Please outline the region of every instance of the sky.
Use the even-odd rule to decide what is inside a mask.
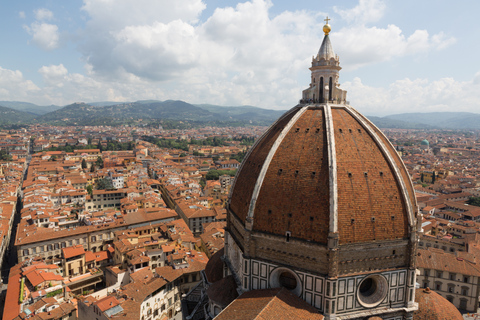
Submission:
[[[343,1],[315,0],[253,0],[247,1],[215,0],[22,0],[22,1],[0,1],[0,101],[23,101],[41,105],[66,105],[76,102],[159,100],[180,100],[196,104],[204,103],[228,106],[249,105],[270,109],[286,110],[296,105],[301,97],[301,91],[309,86],[311,59],[317,53],[324,35],[322,30],[327,14],[332,30],[330,37],[334,51],[340,58],[340,83],[351,105],[364,114],[380,116],[411,112],[459,111],[480,113],[480,19],[480,0],[447,1],[443,0],[347,0]]]

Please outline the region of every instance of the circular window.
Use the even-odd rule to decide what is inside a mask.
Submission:
[[[283,287],[289,290],[296,295],[300,296],[302,292],[302,284],[299,278],[296,273],[289,269],[285,268],[276,268],[270,275],[270,287],[273,288]]]
[[[361,305],[367,308],[375,307],[381,303],[384,299],[387,293],[388,285],[386,280],[383,276],[379,275],[373,275],[365,277],[359,285],[357,292],[357,297]]]
[[[279,275],[279,279],[280,285],[284,287],[289,290],[294,290],[297,286],[297,281],[295,277],[292,273],[285,271]]]

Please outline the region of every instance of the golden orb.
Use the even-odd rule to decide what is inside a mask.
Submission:
[[[331,27],[328,23],[323,26],[323,30],[326,36],[327,35],[328,35],[331,30]]]

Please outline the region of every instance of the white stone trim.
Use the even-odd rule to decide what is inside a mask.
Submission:
[[[333,122],[330,105],[326,104],[323,108],[326,127],[326,131],[328,150],[329,181],[330,205],[329,232],[338,233],[338,203],[337,205],[338,197],[337,174],[337,169],[336,152]]]
[[[380,148],[380,149],[394,171],[396,177],[400,184],[401,192],[406,206],[408,217],[409,224],[413,227],[415,224],[415,222],[412,205],[409,198],[407,189],[405,183],[398,167],[396,163],[387,150],[386,147],[382,141],[371,127],[370,124],[374,126],[374,124],[369,121],[368,122],[361,116],[357,110],[350,106],[346,106],[345,109],[349,114],[357,120],[372,137]],[[391,145],[392,149],[394,147]]]
[[[290,130],[297,121],[310,106],[304,106],[296,113],[285,127],[277,138],[269,152],[264,162],[261,170],[256,182],[252,195],[248,212],[248,217],[253,217],[256,201],[260,192],[266,173],[273,158],[278,148],[285,137]]]
[[[270,126],[254,143],[245,156],[244,160],[248,159],[248,158],[253,151],[260,142],[261,141],[265,138],[265,136],[269,134],[272,128],[283,119],[289,115],[294,112],[299,108],[298,105],[297,105],[285,113],[271,125]],[[242,170],[242,169],[244,165],[245,161],[242,161],[239,168],[236,173],[235,178],[230,190],[228,201],[228,208],[230,205],[230,203],[234,188],[235,187],[238,176]]]

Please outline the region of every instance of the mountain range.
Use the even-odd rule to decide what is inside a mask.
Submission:
[[[142,101],[121,103],[113,102],[76,103],[62,107],[58,106],[39,106],[31,103],[14,101],[0,101],[0,125],[15,124],[44,123],[55,125],[112,125],[141,122],[146,123],[158,120],[172,120],[211,124],[209,125],[234,123],[238,125],[269,125],[281,116],[286,110],[273,110],[260,108],[252,106],[233,106],[229,107],[207,104],[190,104],[184,101],[174,100],[161,101],[153,100],[144,100]],[[407,113],[391,115],[383,117],[367,116],[374,124],[381,128],[424,129],[453,129],[457,130],[474,129],[480,129],[480,114],[463,112],[436,112],[432,113]]]

